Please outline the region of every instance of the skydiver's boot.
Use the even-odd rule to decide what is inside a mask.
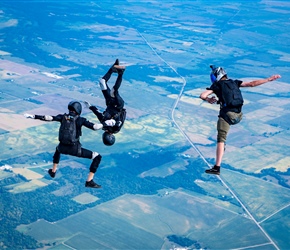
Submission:
[[[119,73],[117,74],[119,75],[123,74],[125,70],[125,66],[116,65],[115,64],[113,68],[114,68],[113,72]]]
[[[105,80],[105,82],[109,82],[108,81],[110,78],[113,72],[117,72],[115,68],[114,69],[115,65],[119,65],[119,61],[117,58],[114,64],[113,64],[107,72],[107,73],[101,78]]]
[[[53,179],[55,177],[56,173],[57,172],[52,172],[52,169],[50,169],[49,168],[48,173]]]
[[[85,186],[85,187],[90,188],[101,188],[101,185],[98,184],[94,182],[93,178],[91,181],[86,181]]]
[[[111,68],[114,73],[116,73],[117,72],[115,67],[118,66],[119,66],[119,59],[118,60],[117,58],[115,62]]]
[[[220,175],[220,166],[216,166],[216,164],[213,168],[205,170],[205,173],[209,174]]]

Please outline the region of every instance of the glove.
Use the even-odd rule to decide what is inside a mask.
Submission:
[[[25,113],[24,115],[26,118],[35,119],[35,115]]]
[[[86,107],[86,108],[90,108],[91,106],[91,105],[88,101],[84,101],[84,103]]]
[[[98,130],[103,128],[103,125],[101,124],[94,124],[93,128],[94,130]]]
[[[45,121],[52,121],[53,119],[53,117],[49,115],[45,115],[44,118]]]
[[[106,120],[104,123],[108,126],[114,126],[116,123],[117,122],[113,119],[109,119],[111,120]]]

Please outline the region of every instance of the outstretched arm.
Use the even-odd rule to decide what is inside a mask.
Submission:
[[[84,101],[84,103],[86,106],[88,108],[95,114],[100,122],[102,122],[104,117],[102,112],[100,112],[96,106],[92,105],[87,101]]]
[[[23,115],[27,118],[34,119],[36,119],[46,121],[53,121],[54,119],[54,117],[49,115],[39,115],[27,114],[27,113]]]
[[[270,81],[273,81],[282,77],[279,75],[272,75],[271,77],[263,79],[256,80],[249,82],[244,82],[239,86],[242,87],[255,87],[266,83]]]
[[[210,102],[208,103],[213,104],[217,102],[217,100],[215,96],[210,97],[208,97],[214,93],[213,90],[206,90],[200,94],[200,98],[205,101]]]
[[[116,124],[115,120],[111,119],[112,120],[108,120],[103,123],[92,123],[89,121],[87,121],[84,123],[85,127],[95,130],[104,129],[102,128],[108,127],[112,127]]]
[[[100,122],[102,122],[104,117],[103,113],[99,111],[98,112],[98,108],[94,106],[90,106],[89,108],[97,117]]]

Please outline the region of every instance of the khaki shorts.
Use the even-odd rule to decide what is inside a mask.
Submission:
[[[218,133],[217,138],[217,142],[226,142],[228,132],[230,128],[230,127],[229,123],[225,121],[222,117],[219,117],[217,124],[217,129]],[[232,112],[230,111],[226,113],[230,120],[234,122],[236,124],[240,122],[242,118],[242,112],[238,113]]]

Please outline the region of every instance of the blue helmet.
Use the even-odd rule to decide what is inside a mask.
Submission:
[[[210,65],[210,67],[212,70],[211,75],[210,73],[210,78],[212,83],[220,81],[221,79],[222,78],[227,75],[226,71],[221,67],[215,67],[214,65]]]
[[[73,111],[74,111],[79,115],[81,114],[82,110],[82,106],[80,102],[76,101],[71,101],[68,105],[68,110]]]

